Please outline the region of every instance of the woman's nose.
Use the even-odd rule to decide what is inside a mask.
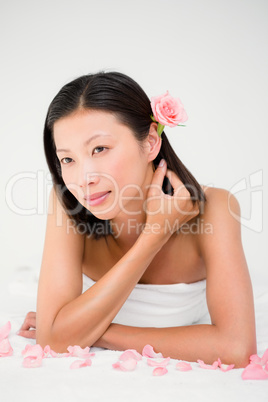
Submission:
[[[76,182],[80,188],[83,188],[91,184],[98,184],[100,179],[99,178],[99,174],[95,171],[95,166],[87,160],[77,165],[78,168],[76,173],[77,175],[77,180]]]
[[[81,187],[85,187],[91,184],[98,184],[100,180],[100,179],[98,174],[93,172],[94,173],[85,172],[80,176],[79,181],[79,186]]]

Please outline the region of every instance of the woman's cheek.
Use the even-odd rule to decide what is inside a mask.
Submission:
[[[121,174],[117,176],[117,184],[119,192],[119,196],[121,199],[125,199],[126,202],[128,198],[138,197],[142,195],[142,185],[143,179],[142,175],[140,175],[138,171],[132,168],[133,169],[122,169],[122,166],[120,170]]]
[[[67,172],[63,172],[62,174],[62,178],[66,187],[69,191],[80,203],[84,196],[83,191],[81,187],[72,176],[74,176]]]

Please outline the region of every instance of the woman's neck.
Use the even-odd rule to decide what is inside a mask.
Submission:
[[[153,170],[152,165],[149,165],[145,180],[141,189],[142,197],[140,197],[134,201],[133,201],[132,205],[128,204],[127,212],[121,211],[114,219],[110,220],[110,223],[113,234],[113,237],[118,247],[124,252],[128,251],[131,248],[138,238],[143,229],[146,222],[146,213],[144,209],[145,202],[147,197],[148,188],[152,180],[153,174]]]

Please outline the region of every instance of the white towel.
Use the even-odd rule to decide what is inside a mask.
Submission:
[[[115,323],[129,326],[146,327],[171,327],[205,323],[211,323],[206,300],[206,280],[202,280],[194,283],[188,284],[183,283],[163,285],[145,284],[137,284],[112,322]],[[96,283],[83,273],[83,293]]]

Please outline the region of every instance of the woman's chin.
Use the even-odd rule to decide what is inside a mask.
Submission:
[[[84,206],[87,210],[91,212],[92,215],[101,220],[110,220],[115,218],[117,214],[115,210],[115,209],[110,210],[106,209],[101,210],[101,208],[93,208],[88,205],[84,205]]]

